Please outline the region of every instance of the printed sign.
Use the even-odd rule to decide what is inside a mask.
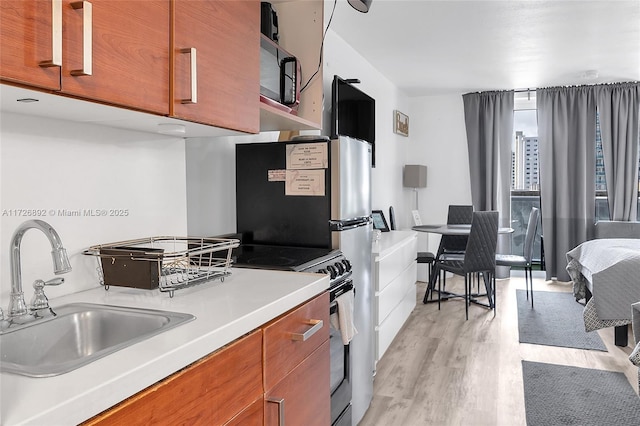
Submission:
[[[294,195],[303,196],[325,196],[325,170],[319,169],[314,170],[287,170],[286,174],[285,195],[290,196]]]
[[[328,158],[328,145],[325,143],[306,143],[301,144],[288,144],[286,150],[286,168],[298,170],[303,169],[324,169],[328,168],[329,161]]]
[[[268,181],[271,182],[286,181],[286,170],[268,170]]]

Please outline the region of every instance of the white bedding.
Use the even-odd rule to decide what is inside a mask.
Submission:
[[[593,296],[592,303],[600,320],[624,320],[627,324],[631,319],[631,304],[640,301],[640,239],[604,239],[586,241],[567,253],[567,270],[574,283],[574,294],[577,299],[584,298],[585,288],[589,289]]]

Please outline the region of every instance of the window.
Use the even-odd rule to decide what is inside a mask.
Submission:
[[[540,186],[539,175],[537,117],[535,106],[535,92],[520,92],[515,94],[514,123],[514,135],[512,144],[511,199],[511,226],[514,230],[512,237],[512,254],[523,254],[524,240],[528,223],[529,215],[532,207],[540,207]],[[535,241],[534,248],[534,259],[541,259],[540,239],[538,235]],[[541,234],[541,227],[538,227],[538,234]]]
[[[512,145],[511,196],[511,219],[514,230],[512,242],[512,253],[521,255],[529,214],[532,207],[540,207],[540,200],[537,115],[535,96],[535,91],[528,91],[514,93],[514,135]],[[609,212],[603,150],[599,117],[596,115],[596,160],[595,169],[596,207],[595,216],[596,220],[609,220]],[[540,259],[540,244],[538,237],[534,246],[534,259]],[[640,198],[639,196],[638,219],[640,221]],[[639,173],[638,188],[640,192],[640,172]],[[539,226],[538,234],[542,233]],[[640,156],[638,167],[640,171]]]
[[[596,118],[596,180],[595,184],[596,194],[596,210],[595,214],[596,220],[608,220],[610,216],[607,194],[607,187],[605,171],[604,158],[602,143],[599,115],[597,113]],[[638,204],[638,215],[637,220],[640,220],[640,194],[639,192]],[[640,192],[640,154],[639,157],[639,177],[638,188]],[[640,146],[638,148],[640,151]]]

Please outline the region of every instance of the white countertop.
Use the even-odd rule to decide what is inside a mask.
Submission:
[[[111,286],[108,292],[101,287],[50,300],[52,307],[74,302],[84,302],[147,308],[189,313],[195,315],[196,319],[112,354],[71,372],[50,378],[33,378],[5,373],[0,373],[0,424],[6,426],[19,424],[40,425],[75,425],[95,415],[177,371],[329,288],[329,276],[318,274],[232,268],[232,274],[222,282],[218,280],[190,288],[176,291],[173,299],[158,290],[142,290]]]
[[[395,230],[387,232],[382,232],[379,240],[372,243],[372,253],[375,258],[382,258],[399,247],[398,244],[409,240],[413,238],[417,238],[417,232],[412,230]]]

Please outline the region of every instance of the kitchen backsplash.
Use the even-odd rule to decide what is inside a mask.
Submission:
[[[97,259],[81,254],[90,245],[155,235],[187,235],[187,213],[185,159],[185,144],[184,139],[115,129],[91,124],[75,123],[30,116],[3,113],[0,125],[0,254],[0,305],[4,310],[8,306],[10,287],[10,271],[9,248],[13,232],[23,222],[30,219],[43,219],[57,230],[69,255],[73,271],[64,275],[66,282],[58,287],[46,288],[50,298],[98,286]],[[53,277],[50,244],[39,230],[29,230],[24,236],[21,247],[23,289],[28,303],[33,293],[32,284],[35,279],[49,279]]]

